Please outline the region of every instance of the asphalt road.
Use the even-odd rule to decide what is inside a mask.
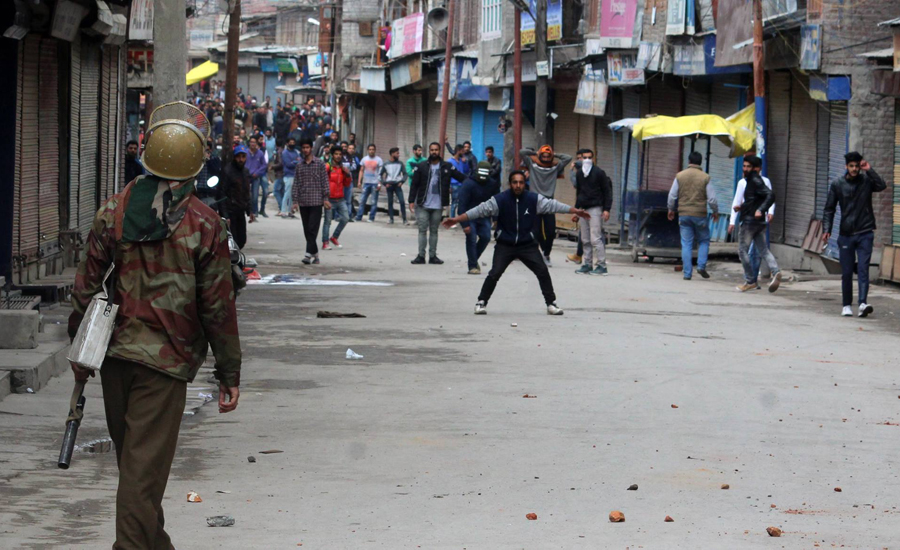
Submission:
[[[685,282],[669,265],[631,264],[625,255],[613,254],[608,277],[581,276],[563,259],[573,243],[559,243],[552,272],[564,317],[547,317],[535,278],[518,263],[506,272],[484,317],[471,314],[483,277],[467,275],[461,230],[442,232],[439,250],[444,266],[410,266],[416,251],[415,227],[388,226],[381,214],[377,223],[351,223],[341,240],[345,248],[321,253],[321,266],[302,266],[301,223],[272,218],[250,226],[247,253],[259,261],[262,275],[295,275],[292,279],[390,284],[382,286],[258,284],[242,292],[238,302],[244,358],[241,402],[236,412],[220,416],[210,404],[185,421],[165,503],[167,526],[178,548],[471,548],[894,548],[899,541],[897,455],[900,450],[900,376],[896,371],[898,293],[880,288],[873,290],[874,319],[839,318],[838,282],[786,283],[778,293],[738,294],[736,265],[712,265],[713,279]],[[11,395],[0,404],[0,548],[108,548],[114,539],[115,455],[79,453],[67,473],[54,469],[71,382],[67,377],[34,395]],[[92,382],[81,441],[105,435],[98,384]],[[221,513],[235,517],[235,527],[209,529],[204,519]],[[317,319],[318,310],[362,313],[363,319]],[[608,522],[613,510],[624,512],[625,523]],[[191,489],[202,495],[203,503],[185,502]],[[784,529],[780,540],[768,536],[769,525]],[[347,348],[365,357],[346,360]]]

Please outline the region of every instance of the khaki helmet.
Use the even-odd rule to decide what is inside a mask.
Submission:
[[[196,176],[201,170],[205,161],[205,149],[210,130],[210,125],[204,113],[196,107],[185,102],[178,101],[165,104],[155,109],[151,115],[142,158],[142,164],[147,172],[167,180],[188,180]]]

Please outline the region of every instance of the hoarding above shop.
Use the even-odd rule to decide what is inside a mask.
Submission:
[[[631,48],[636,46],[641,37],[642,19],[642,10],[638,10],[639,0],[608,0],[601,3],[599,46],[605,48]]]

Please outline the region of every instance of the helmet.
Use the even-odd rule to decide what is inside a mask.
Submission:
[[[142,158],[143,165],[147,172],[167,180],[188,180],[197,175],[204,165],[206,143],[209,136],[210,125],[206,117],[200,109],[185,102],[178,101],[162,105],[153,111],[150,118],[150,125],[145,139],[146,143]]]

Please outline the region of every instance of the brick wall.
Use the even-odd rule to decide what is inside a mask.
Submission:
[[[378,29],[379,7],[380,2],[373,0],[345,0],[343,7],[342,40],[342,54],[347,57],[362,56],[368,57],[373,53]],[[359,29],[359,22],[372,22],[374,36],[360,36]]]

